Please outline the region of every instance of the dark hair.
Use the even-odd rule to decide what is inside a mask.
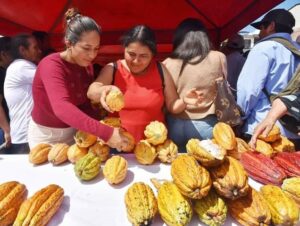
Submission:
[[[47,38],[48,34],[47,32],[41,31],[33,31],[32,34],[37,40],[44,41],[45,38]]]
[[[21,35],[14,36],[11,41],[11,55],[13,59],[13,60],[18,59],[24,59],[19,50],[22,45],[25,49],[28,49],[30,44],[28,40],[31,38],[35,38],[32,35],[28,34],[19,34]]]
[[[287,26],[276,23],[275,24],[275,32],[277,33],[284,32],[282,33],[287,33],[291,34],[293,31],[293,29]]]
[[[173,50],[170,58],[174,58],[184,60],[181,68],[180,73],[181,74],[183,70],[187,63],[194,64],[198,64],[207,56],[211,49],[211,45],[206,29],[199,19],[193,18],[187,18],[180,23],[176,28],[173,40]],[[194,57],[201,57],[196,61],[190,62]]]
[[[0,52],[4,51],[5,52],[9,52],[11,47],[11,37],[0,37]]]
[[[135,42],[139,42],[148,47],[154,56],[157,52],[155,35],[152,29],[144,25],[137,25],[128,31],[122,38],[123,46],[126,47],[131,43]]]
[[[95,31],[99,33],[100,36],[101,32],[101,27],[91,18],[86,16],[82,16],[78,10],[74,8],[69,8],[65,14],[66,23],[65,34],[65,39],[70,41],[72,44],[76,44],[80,39],[81,35],[85,32],[91,31]]]

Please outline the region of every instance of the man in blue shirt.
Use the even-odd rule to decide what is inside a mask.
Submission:
[[[300,49],[300,46],[295,42],[293,42],[290,35],[295,24],[295,19],[291,13],[283,9],[275,9],[266,14],[262,21],[251,24],[256,28],[261,30],[259,35],[261,39],[253,48],[249,54],[248,57],[240,74],[237,85],[237,101],[245,113],[245,123],[243,131],[248,139],[253,133],[255,126],[264,119],[271,107],[270,102],[267,96],[263,91],[264,87],[268,94],[277,94],[286,87],[297,67],[300,62],[299,58],[293,55],[293,53],[281,44],[269,39],[276,37],[284,38],[291,42],[296,48]],[[290,139],[295,139],[296,143],[300,144],[299,136],[290,132],[284,128],[278,123],[282,134]]]

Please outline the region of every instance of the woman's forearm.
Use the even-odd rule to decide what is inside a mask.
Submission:
[[[100,88],[104,85],[102,83],[98,82],[93,82],[89,87],[87,94],[87,97],[94,103],[99,103],[100,101],[101,91],[102,89]]]
[[[275,122],[280,118],[287,113],[287,109],[284,103],[278,98],[273,101],[272,106],[269,112],[266,117],[267,118],[272,121]]]

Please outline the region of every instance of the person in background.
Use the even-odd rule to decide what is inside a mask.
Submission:
[[[294,16],[288,11],[284,9],[274,9],[266,14],[261,21],[253,23],[252,26],[260,30],[259,35],[261,39],[253,48],[250,52],[238,79],[237,90],[237,102],[245,113],[245,123],[243,129],[244,137],[246,140],[250,139],[258,123],[265,119],[267,114],[271,107],[268,95],[277,94],[285,88],[292,77],[296,69],[300,62],[300,58],[296,57],[293,53],[281,44],[270,38],[279,37],[287,40],[298,49],[300,48],[298,44],[292,41],[291,36],[295,22]],[[292,133],[278,123],[282,134],[294,142],[296,147],[300,145],[300,140],[297,134]]]
[[[49,34],[47,32],[41,31],[33,31],[32,34],[36,39],[38,43],[38,45],[42,52],[42,58],[50,54],[55,52],[55,50],[51,47],[49,38]]]
[[[41,51],[38,46],[36,39],[32,35],[22,34],[12,38],[11,45],[11,52],[13,61],[7,69],[4,85],[4,94],[9,111],[10,125],[10,130],[12,145],[7,151],[7,153],[17,154],[26,153],[29,151],[27,135],[28,127],[33,104],[32,95],[32,84],[36,69],[36,65],[39,61],[41,57]]]
[[[236,91],[237,81],[246,59],[243,55],[244,41],[244,37],[238,34],[235,34],[229,38],[227,43],[225,46],[224,52],[226,56],[227,64],[227,71],[228,69],[227,79],[229,83],[235,97],[236,97]]]
[[[12,58],[10,53],[11,39],[10,37],[0,37],[0,104],[0,129],[1,127],[0,134],[0,144],[1,144],[5,143],[5,147],[9,147],[11,143],[10,129],[9,120],[9,114],[7,105],[6,101],[4,97],[4,83],[6,74],[6,70],[9,65],[12,61]]]
[[[89,17],[81,15],[78,10],[71,8],[65,14],[66,23],[65,30],[65,40],[66,50],[48,55],[39,63],[33,83],[32,89],[34,106],[32,112],[32,119],[29,124],[28,134],[28,138],[30,149],[41,142],[50,144],[61,143],[73,144],[76,130],[81,130],[95,135],[114,148],[121,149],[122,145],[126,145],[127,139],[121,135],[120,130],[100,123],[97,113],[92,107],[86,95],[89,86],[93,80],[92,62],[97,55],[99,50],[101,29],[93,19]]]
[[[220,52],[212,50],[211,43],[206,30],[202,22],[194,18],[189,18],[182,21],[176,28],[173,40],[173,50],[170,57],[163,62],[170,73],[175,84],[179,96],[183,98],[185,91],[193,88],[194,94],[200,98],[196,106],[186,108],[183,112],[176,114],[170,112],[167,119],[168,129],[170,138],[178,145],[181,151],[185,150],[185,146],[189,139],[193,138],[197,138],[201,140],[212,138],[212,131],[213,127],[217,122],[217,118],[215,112],[215,106],[214,102],[216,95],[216,84],[215,80],[221,77],[227,77],[227,71],[226,58],[224,54]]]
[[[107,111],[111,112],[105,101],[105,97],[111,89],[118,89],[124,94],[125,106],[118,114],[121,120],[122,127],[132,134],[137,142],[144,138],[144,133],[145,127],[152,121],[156,121],[165,122],[163,109],[164,105],[171,112],[175,114],[184,110],[186,106],[184,99],[186,94],[188,99],[188,91],[183,93],[181,99],[179,99],[173,82],[168,72],[165,67],[154,59],[157,51],[154,33],[149,27],[142,25],[137,25],[126,33],[123,38],[124,54],[124,59],[118,60],[116,63],[115,73],[113,63],[110,63],[103,68],[95,82],[89,88],[87,96],[95,103],[100,103]]]

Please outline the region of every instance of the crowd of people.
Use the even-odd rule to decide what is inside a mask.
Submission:
[[[251,25],[260,30],[259,41],[250,52],[246,59],[243,53],[244,44],[242,36],[236,34],[229,38],[225,47],[218,51],[213,47],[206,29],[202,22],[195,18],[187,18],[180,23],[175,30],[173,40],[173,49],[169,57],[162,62],[156,60],[157,49],[154,31],[146,25],[137,25],[126,32],[122,38],[125,58],[106,64],[95,75],[93,64],[100,48],[101,28],[92,18],[82,15],[78,10],[71,8],[65,13],[65,50],[57,53],[49,46],[47,33],[41,32],[0,38],[0,99],[2,103],[0,110],[1,143],[5,153],[28,153],[30,149],[41,142],[53,144],[62,142],[72,144],[74,135],[78,129],[93,134],[113,148],[120,150],[129,142],[119,128],[113,128],[99,122],[99,109],[94,108],[91,103],[99,103],[112,116],[120,117],[123,128],[132,134],[136,141],[143,139],[145,126],[155,120],[166,123],[170,137],[179,147],[179,151],[185,151],[186,142],[191,138],[206,139],[212,138],[212,129],[218,121],[215,113],[216,79],[223,77],[227,79],[244,114],[243,136],[254,148],[257,137],[261,134],[266,136],[276,122],[281,128],[281,132],[295,143],[296,147],[300,150],[300,136],[280,125],[278,119],[287,114],[297,118],[300,114],[293,114],[284,98],[276,98],[272,103],[268,95],[276,95],[286,87],[300,63],[300,57],[295,56],[291,51],[272,38],[278,37],[289,41],[295,48],[300,49],[300,45],[291,40],[291,35],[295,22],[293,15],[284,9],[276,9],[271,11],[260,21]],[[106,103],[106,97],[111,90],[119,90],[124,94],[125,106],[120,112],[113,112]],[[299,94],[296,94],[296,101],[292,102],[299,105]]]

